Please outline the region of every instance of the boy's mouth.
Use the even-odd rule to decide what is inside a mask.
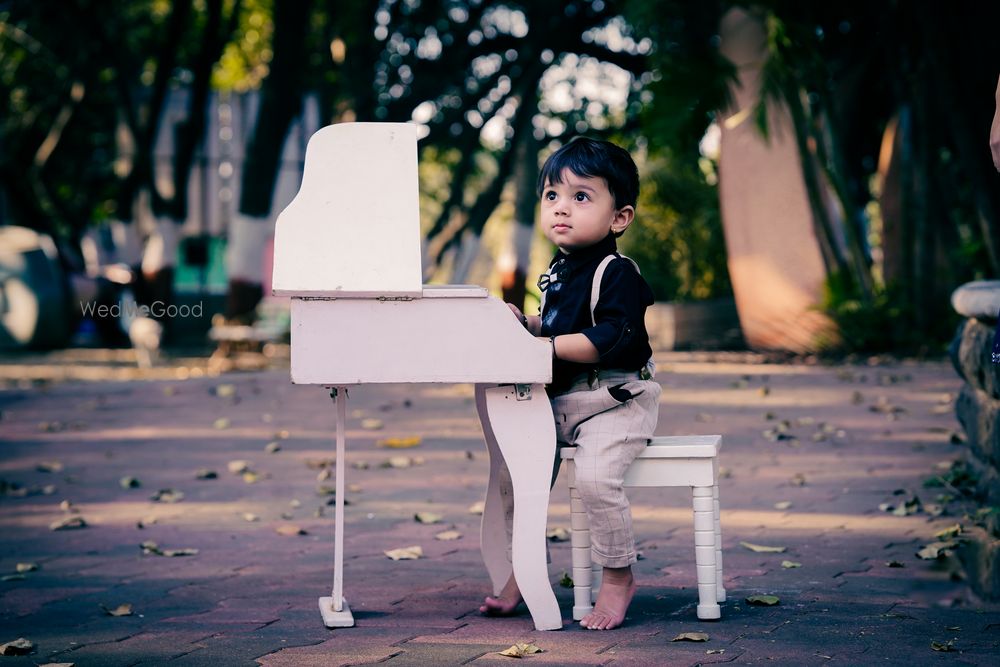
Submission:
[[[570,229],[570,225],[563,223],[556,223],[553,227],[554,230],[563,230]]]

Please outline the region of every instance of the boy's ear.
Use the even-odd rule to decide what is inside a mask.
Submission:
[[[617,236],[621,235],[630,225],[634,219],[635,213],[634,206],[628,205],[615,211],[611,226],[611,231]]]

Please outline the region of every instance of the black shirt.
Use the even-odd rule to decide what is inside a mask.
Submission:
[[[652,356],[644,321],[645,309],[654,302],[652,291],[630,261],[620,257],[607,264],[601,283],[599,299],[593,313],[596,324],[592,324],[590,304],[593,278],[597,267],[606,256],[616,253],[615,237],[611,234],[593,246],[568,254],[558,251],[550,264],[551,281],[545,292],[545,303],[541,318],[541,335],[548,336],[581,333],[587,337],[598,351],[600,358],[596,364],[584,364],[555,359],[553,367],[552,393],[566,391],[575,377],[594,368],[633,371],[640,370]]]

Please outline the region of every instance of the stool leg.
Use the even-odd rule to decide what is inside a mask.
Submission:
[[[702,620],[714,620],[721,618],[721,611],[717,599],[716,539],[713,489],[709,487],[693,487],[693,498],[696,564],[699,598],[697,609],[697,617]]]
[[[716,600],[721,603],[726,601],[726,591],[723,584],[723,574],[721,536],[720,510],[719,489],[718,484],[713,486],[714,514],[715,540],[716,570]]]
[[[602,583],[603,575],[603,566],[598,563],[592,563],[591,570],[592,577],[591,590],[591,596],[592,602],[596,602]]]
[[[575,484],[575,465],[573,460],[566,459],[570,496],[571,524],[572,566],[574,590],[573,620],[580,621],[592,611],[591,592],[592,581],[591,574],[591,546],[589,520]]]

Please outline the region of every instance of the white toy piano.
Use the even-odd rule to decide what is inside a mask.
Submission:
[[[562,628],[560,613],[547,575],[545,530],[555,438],[552,413],[543,385],[551,380],[551,346],[529,334],[501,300],[490,296],[483,287],[466,285],[422,286],[416,125],[401,123],[343,123],[322,128],[309,140],[301,189],[276,222],[272,293],[291,298],[291,382],[331,387],[336,407],[336,481],[334,581],[332,595],[320,598],[320,608],[326,627],[349,627],[355,624],[343,592],[343,561],[346,388],[367,383],[476,383],[476,402],[490,456],[490,479],[483,517],[481,550],[496,595],[513,570],[537,630]],[[515,509],[512,536],[507,537],[497,482],[505,462],[512,478]],[[509,538],[512,545],[512,563],[507,560]]]

